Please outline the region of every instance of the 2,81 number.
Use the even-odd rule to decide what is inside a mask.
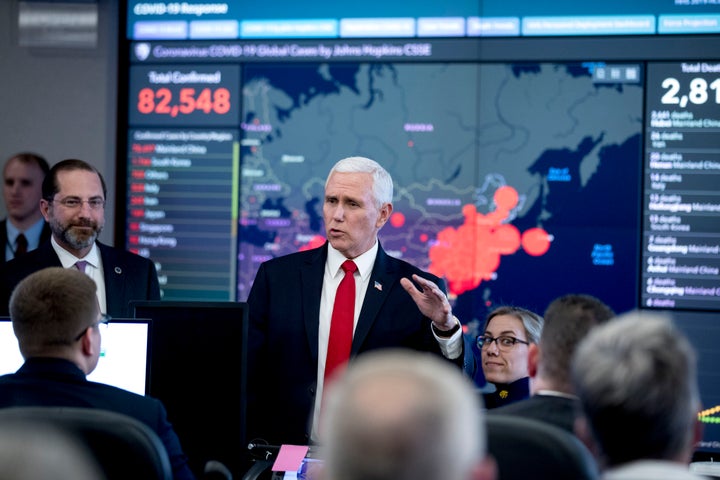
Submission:
[[[179,93],[179,100],[177,104],[173,100],[173,92],[167,88],[160,88],[156,90],[149,88],[142,88],[138,95],[137,110],[142,114],[165,114],[175,117],[179,114],[189,114],[198,111],[208,114],[212,112],[219,114],[226,114],[230,109],[230,91],[226,88],[218,88],[214,90],[206,87],[197,94],[195,88],[182,88]]]
[[[707,81],[703,78],[695,78],[689,82],[690,89],[687,95],[678,96],[681,89],[681,85],[679,80],[673,77],[669,77],[664,79],[661,86],[668,91],[661,97],[661,103],[665,104],[678,105],[683,109],[687,104],[688,100],[692,103],[698,105],[706,103],[709,97],[708,88],[715,91],[715,103],[720,105],[720,78],[716,79],[708,85]]]

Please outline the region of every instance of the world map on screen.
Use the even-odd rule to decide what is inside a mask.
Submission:
[[[601,83],[593,80],[593,64],[349,63],[345,64],[251,64],[243,68],[243,94],[238,282],[238,300],[245,300],[258,267],[263,260],[321,245],[325,241],[322,211],[324,183],[330,167],[341,158],[357,155],[373,158],[391,172],[395,187],[392,217],[379,233],[385,251],[445,279],[455,313],[466,323],[480,322],[488,309],[507,303],[542,311],[553,298],[569,292],[594,294],[619,311],[632,308],[636,300],[641,165],[642,83]]]

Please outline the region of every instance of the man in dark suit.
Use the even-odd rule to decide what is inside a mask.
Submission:
[[[319,248],[273,259],[260,266],[248,298],[250,323],[248,358],[249,377],[248,418],[249,439],[259,437],[273,444],[285,443],[306,444],[314,439],[325,380],[328,351],[334,347],[333,333],[336,292],[346,277],[351,277],[355,285],[348,352],[350,359],[365,352],[382,348],[401,347],[437,353],[462,366],[463,358],[462,330],[459,321],[453,316],[441,280],[403,261],[387,255],[380,245],[376,235],[392,214],[392,180],[387,171],[374,161],[358,156],[339,161],[332,169],[326,182],[323,206],[323,215],[328,242]],[[348,260],[353,260],[357,272],[344,274],[340,266]]]
[[[31,273],[49,266],[80,269],[97,283],[97,293],[101,311],[116,317],[130,317],[129,302],[133,300],[160,300],[160,288],[154,263],[147,259],[126,251],[101,244],[96,240],[105,224],[106,185],[100,173],[94,167],[81,160],[67,159],[53,166],[43,182],[43,197],[40,201],[40,208],[52,231],[51,241],[42,245],[37,249],[8,263],[0,272],[2,283],[0,290],[0,312],[7,311],[7,300],[16,284]]]
[[[611,308],[595,297],[583,294],[568,294],[553,300],[544,313],[544,326],[538,343],[529,345],[528,362],[528,370],[532,380],[531,397],[499,408],[489,410],[489,415],[500,414],[515,415],[534,419],[549,423],[574,433],[575,421],[580,409],[580,404],[571,380],[571,365],[574,352],[580,343],[593,328],[608,321],[615,315]]]
[[[55,267],[33,273],[20,282],[11,297],[10,310],[14,331],[25,362],[17,372],[0,377],[0,408],[19,406],[59,406],[97,408],[121,413],[140,420],[156,432],[167,450],[175,479],[191,480],[195,477],[189,468],[178,438],[168,420],[164,406],[156,399],[135,394],[112,386],[88,381],[85,377],[98,365],[101,349],[101,325],[109,319],[100,312],[96,295],[96,285],[89,277],[74,269],[66,269]]]
[[[42,157],[33,153],[26,152],[16,154],[7,160],[3,169],[3,198],[8,217],[0,222],[0,243],[3,247],[4,252],[0,255],[0,265],[35,248],[49,239],[51,234],[50,228],[42,216],[40,209],[40,201],[42,194],[42,182],[49,169],[47,161]]]

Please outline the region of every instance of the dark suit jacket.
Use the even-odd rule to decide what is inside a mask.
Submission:
[[[157,274],[154,263],[145,258],[123,250],[114,248],[97,242],[103,264],[107,306],[107,314],[116,317],[132,317],[129,307],[130,300],[160,300],[160,290]],[[49,241],[40,245],[37,249],[7,263],[0,270],[0,315],[8,315],[8,304],[11,292],[19,282],[30,274],[47,267],[63,266]]]
[[[488,415],[498,414],[518,416],[529,418],[552,424],[572,433],[575,434],[574,427],[575,420],[580,410],[580,405],[579,400],[570,398],[551,395],[536,394],[524,400],[518,401],[514,403],[488,411]]]
[[[0,221],[0,265],[6,264],[5,255],[5,248],[7,244],[7,219]],[[52,233],[49,224],[45,222],[42,229],[39,241],[39,245],[41,245],[50,239]]]
[[[175,479],[192,480],[194,476],[187,465],[187,459],[181,448],[179,440],[167,418],[166,410],[159,400],[139,395],[108,385],[87,381],[83,372],[70,361],[50,358],[29,358],[16,373],[0,376],[0,408],[20,406],[66,406],[105,409],[130,416],[144,423],[157,433],[168,451]]]
[[[483,394],[483,402],[486,409],[488,410],[501,407],[526,399],[530,396],[530,392],[529,377],[523,377],[509,384],[493,383],[495,390]]]
[[[250,323],[248,349],[249,394],[248,401],[248,439],[262,438],[273,444],[288,443],[309,444],[309,424],[315,397],[318,357],[318,330],[321,293],[328,249],[327,243],[322,247],[273,259],[262,264],[257,273],[248,299]],[[442,354],[431,330],[431,320],[422,315],[410,296],[398,282],[402,278],[417,274],[433,281],[444,290],[444,282],[404,261],[388,256],[380,246],[353,338],[351,357],[376,349],[402,347]],[[455,363],[462,367],[463,355]]]

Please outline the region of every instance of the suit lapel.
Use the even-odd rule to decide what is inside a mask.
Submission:
[[[300,308],[303,314],[307,339],[313,357],[317,362],[318,354],[318,336],[320,305],[325,266],[327,255],[327,242],[324,247],[318,249],[316,254],[308,258],[300,268],[301,286],[300,304],[290,308]]]
[[[96,242],[99,250],[103,265],[105,287],[106,307],[107,312],[125,311],[127,307],[122,300],[126,298],[124,277],[122,268],[116,264],[114,255],[111,248],[107,247],[99,242]]]
[[[394,266],[380,245],[379,244],[377,254],[357,324],[353,338],[351,355],[357,354],[359,350],[376,319],[381,308],[397,280]]]
[[[45,243],[40,245],[36,250],[36,264],[43,266],[40,268],[51,267],[63,267],[62,263],[50,242]],[[35,272],[37,268],[33,266]]]

